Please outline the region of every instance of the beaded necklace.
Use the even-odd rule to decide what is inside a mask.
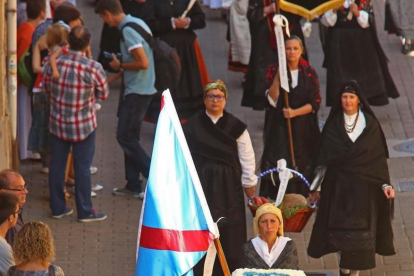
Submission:
[[[343,118],[344,126],[346,130],[347,133],[352,133],[354,130],[356,126],[358,120],[359,114],[359,109],[358,109],[356,117],[353,123],[349,124],[346,123],[345,116]]]

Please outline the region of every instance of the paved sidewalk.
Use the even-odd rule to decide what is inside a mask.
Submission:
[[[98,113],[98,126],[94,165],[100,169],[92,181],[103,184],[104,188],[93,201],[96,209],[107,214],[109,219],[98,223],[84,224],[76,222],[76,214],[57,220],[50,218],[48,187],[47,176],[40,173],[40,162],[28,161],[22,163],[21,169],[29,186],[29,193],[24,214],[25,221],[40,220],[49,224],[53,231],[56,243],[57,257],[56,263],[62,267],[66,275],[72,276],[91,275],[109,276],[114,275],[133,275],[135,268],[135,258],[138,222],[142,200],[111,196],[112,188],[124,185],[123,154],[115,138],[117,120],[116,115],[119,85],[113,85],[108,101],[102,103],[102,109]],[[374,0],[379,38],[384,49],[390,60],[390,69],[401,94],[400,98],[392,101],[388,106],[374,108],[390,145],[395,145],[406,139],[414,138],[413,108],[414,104],[414,58],[401,55],[399,40],[394,36],[387,35],[383,30],[384,0]],[[228,44],[225,40],[227,27],[219,11],[206,10],[207,27],[197,32],[211,79],[220,78],[228,85],[229,93],[228,110],[247,123],[258,161],[262,151],[262,134],[264,118],[264,112],[241,107],[241,83],[243,74],[227,71]],[[377,269],[361,273],[361,275],[386,276],[414,276],[414,197],[412,192],[397,192],[395,218],[393,222],[397,255],[392,257],[377,257]],[[298,247],[301,269],[308,271],[329,271],[338,276],[338,263],[337,256],[333,254],[320,259],[313,259],[307,256],[306,249],[313,221],[313,217],[302,233],[288,235],[294,239]],[[414,154],[395,151],[390,147],[391,157],[389,164],[393,183],[414,181]],[[93,32],[93,57],[97,56],[102,23],[101,19],[93,11],[93,0],[77,1],[87,25]],[[316,67],[324,95],[326,79],[326,71],[321,67],[323,56],[319,41],[317,24],[313,24],[313,35],[306,41],[312,65]],[[142,141],[150,154],[155,126],[145,122],[142,132]],[[248,234],[252,237],[251,214],[246,208],[246,215],[248,219]],[[326,119],[329,109],[323,106],[319,115],[322,121]],[[68,200],[68,206],[75,207],[74,198]]]

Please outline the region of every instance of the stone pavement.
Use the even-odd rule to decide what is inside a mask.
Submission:
[[[116,115],[119,83],[111,87],[111,94],[98,113],[98,126],[94,165],[100,169],[93,178],[94,182],[103,184],[104,188],[93,201],[96,209],[105,212],[109,218],[102,222],[87,224],[78,223],[75,216],[67,217],[57,220],[51,219],[48,203],[48,185],[47,176],[40,173],[40,162],[26,161],[22,163],[21,170],[29,186],[29,194],[24,214],[26,220],[40,220],[50,224],[56,241],[57,262],[69,276],[94,275],[106,276],[117,275],[133,275],[135,267],[135,259],[138,222],[142,201],[135,199],[111,196],[112,188],[124,185],[123,156],[115,138],[117,120]],[[389,144],[391,157],[389,164],[393,183],[414,181],[414,161],[412,153],[404,153],[394,150],[394,146],[406,139],[414,138],[414,121],[413,117],[414,95],[414,58],[402,55],[400,51],[400,42],[396,37],[387,35],[383,30],[384,0],[374,0],[378,32],[381,43],[390,60],[390,68],[401,95],[400,99],[394,100],[387,106],[374,108],[383,128]],[[264,116],[263,111],[254,111],[240,106],[242,90],[241,86],[242,74],[227,71],[228,44],[225,40],[227,28],[219,12],[206,9],[207,27],[197,32],[211,78],[220,78],[226,83],[230,91],[227,109],[247,123],[258,161],[262,151],[262,135]],[[414,198],[412,192],[397,192],[395,218],[393,222],[397,255],[390,257],[377,257],[377,268],[371,271],[365,271],[360,275],[387,276],[407,276],[414,275]],[[313,259],[307,256],[306,249],[313,222],[313,217],[302,233],[289,234],[296,242],[299,253],[300,268],[307,271],[326,271],[338,276],[338,260],[336,255],[332,254],[320,259]],[[78,5],[81,10],[87,26],[93,31],[93,53],[97,57],[102,21],[93,11],[93,0],[78,0]],[[318,72],[323,94],[325,89],[326,71],[321,67],[323,55],[318,38],[318,27],[314,22],[312,36],[306,41],[311,62]],[[151,152],[155,126],[145,122],[142,132],[142,141],[148,151]],[[246,208],[248,234],[252,238],[251,214]],[[319,114],[322,121],[326,119],[329,109],[323,106]],[[73,198],[68,201],[69,207],[75,207]]]

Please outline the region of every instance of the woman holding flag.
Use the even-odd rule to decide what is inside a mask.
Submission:
[[[313,67],[301,57],[304,50],[302,42],[297,36],[292,36],[285,41],[287,65],[290,79],[290,92],[289,94],[290,108],[285,108],[284,93],[280,93],[281,90],[278,66],[274,65],[270,66],[266,77],[270,87],[267,91],[268,108],[266,114],[264,137],[265,144],[261,164],[262,171],[272,168],[277,166],[277,160],[284,159],[287,161],[288,167],[291,166],[286,119],[291,118],[294,153],[298,170],[308,179],[312,174],[306,169],[316,148],[320,134],[317,115],[321,101],[321,97],[318,77],[316,72]],[[276,197],[278,190],[278,185],[275,186],[271,177],[262,178],[260,190],[260,196],[272,198]],[[287,193],[297,193],[306,196],[309,191],[307,186],[299,179],[291,179],[287,188]]]

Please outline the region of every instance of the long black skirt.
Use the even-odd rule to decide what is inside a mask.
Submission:
[[[207,201],[209,207],[214,221],[216,221],[220,218],[223,217],[218,224],[220,235],[220,239],[230,270],[232,271],[238,268],[238,260],[241,246],[247,241],[246,224],[246,220],[243,188],[241,184],[241,172],[225,164],[220,164],[219,162],[211,160],[203,161],[195,158],[195,163]],[[194,275],[197,276],[203,275],[204,258],[194,267]],[[220,265],[217,258],[212,275],[216,276],[223,275]]]
[[[199,67],[194,45],[194,36],[183,32],[172,32],[167,34],[163,34],[160,38],[172,47],[176,49],[180,57],[181,69],[181,74],[179,83],[177,88],[170,90],[178,114],[181,119],[188,119],[204,108],[203,95],[203,89],[199,69]],[[161,94],[164,91],[159,91],[153,99],[147,113],[147,119],[156,121],[160,112]]]

